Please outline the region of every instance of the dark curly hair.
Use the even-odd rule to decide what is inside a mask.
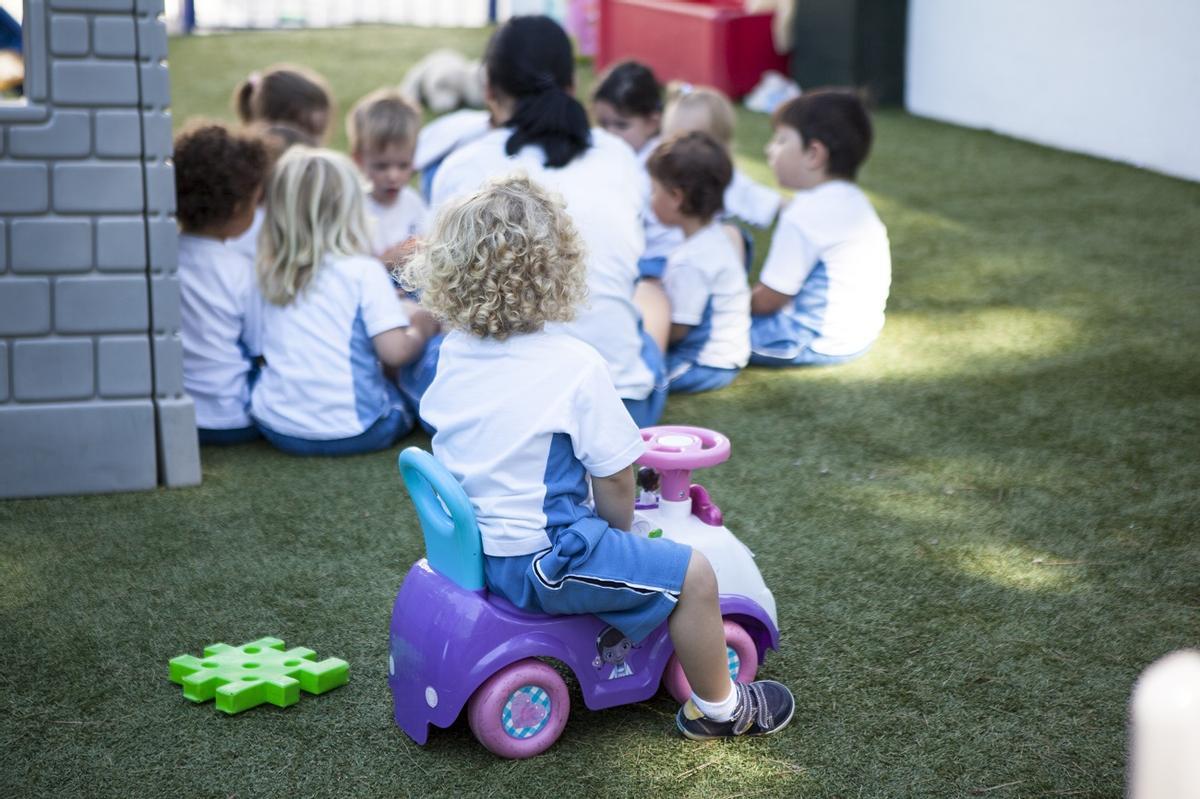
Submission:
[[[256,199],[264,183],[269,166],[268,151],[262,140],[250,134],[232,130],[219,122],[198,121],[189,124],[174,140],[174,161],[177,201],[176,217],[185,231],[207,230],[229,221],[248,199]]]
[[[709,221],[723,209],[723,195],[732,179],[733,166],[727,150],[712,136],[699,130],[675,135],[655,148],[647,161],[646,168],[651,176],[667,189],[680,189],[683,193],[683,202],[680,208],[681,214]]]

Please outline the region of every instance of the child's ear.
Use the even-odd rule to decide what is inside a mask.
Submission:
[[[360,148],[357,148],[351,152],[351,159],[360,169],[364,169],[364,158]]]
[[[806,155],[811,159],[811,166],[815,169],[823,171],[827,169],[829,162],[829,151],[827,145],[823,142],[817,139],[812,139],[808,144],[805,150]]]

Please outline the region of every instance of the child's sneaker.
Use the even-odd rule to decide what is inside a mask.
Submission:
[[[704,740],[745,735],[764,735],[773,733],[785,727],[791,721],[795,707],[794,698],[788,688],[778,682],[770,680],[761,680],[748,684],[734,683],[738,696],[737,705],[731,718],[725,721],[716,721],[705,717],[690,699],[678,710],[677,725],[683,736],[693,740]]]

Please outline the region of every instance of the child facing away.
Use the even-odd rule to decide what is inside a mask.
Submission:
[[[663,281],[670,305],[670,343],[666,354],[670,392],[691,393],[723,388],[733,380],[749,360],[750,294],[741,253],[725,233],[718,218],[722,207],[722,196],[731,179],[733,167],[725,148],[707,133],[693,132],[670,138],[656,148],[646,163],[652,182],[652,208],[661,223],[680,228],[685,241],[669,255]]]
[[[751,363],[770,366],[833,364],[861,356],[881,332],[891,277],[891,261],[887,231],[864,192],[853,182],[871,147],[872,129],[867,110],[857,95],[849,91],[827,90],[804,94],[777,109],[772,119],[775,132],[766,149],[769,163],[780,184],[797,192],[782,214],[757,283],[752,290]]]
[[[789,689],[774,681],[734,685],[729,676],[715,573],[704,555],[669,539],[630,534],[634,497],[633,461],[645,450],[641,437],[615,389],[604,359],[586,343],[545,326],[569,320],[587,293],[582,239],[560,201],[524,175],[495,180],[451,203],[438,217],[430,242],[405,268],[405,284],[423,291],[423,301],[450,329],[441,348],[441,364],[421,403],[421,412],[434,426],[433,453],[466,490],[482,533],[486,587],[526,611],[554,614],[594,613],[636,643],[667,620],[673,645],[694,693],[675,717],[683,735],[696,739],[774,733],[788,724],[795,709]]]
[[[302,66],[290,64],[276,64],[264,70],[253,72],[236,87],[233,97],[234,110],[244,125],[288,125],[301,131],[318,144],[325,142],[333,111],[332,95],[325,79],[314,71]]]
[[[188,125],[173,141],[178,220],[181,230],[178,247],[178,276],[180,286],[184,389],[194,401],[200,444],[236,443],[255,439],[259,434],[249,415],[250,385],[255,369],[252,358],[260,352],[258,339],[260,299],[255,282],[253,261],[224,243],[243,233],[251,225],[268,170],[268,154],[263,143],[252,135],[234,132],[220,123],[199,122]]]
[[[370,188],[366,198],[366,209],[374,224],[372,239],[374,254],[387,263],[399,260],[401,246],[412,237],[423,235],[429,224],[429,209],[417,191],[408,185],[414,173],[414,153],[421,121],[419,111],[395,90],[380,89],[365,96],[354,106],[346,120],[346,129],[352,158],[369,181]]]
[[[395,369],[416,359],[437,327],[428,313],[413,304],[401,303],[382,264],[372,256],[358,174],[349,158],[333,151],[297,146],[288,150],[276,165],[266,191],[266,214],[256,270],[263,296],[262,352],[266,362],[252,393],[251,413],[267,441],[283,451],[303,455],[347,455],[387,448],[413,428],[413,415],[382,368]]]

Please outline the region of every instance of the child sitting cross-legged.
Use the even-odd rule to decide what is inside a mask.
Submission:
[[[724,147],[707,133],[693,132],[674,137],[657,146],[646,165],[652,181],[651,202],[654,213],[663,224],[681,228],[685,240],[668,257],[663,279],[670,306],[670,342],[667,352],[669,391],[691,393],[718,389],[728,385],[747,364],[750,353],[750,295],[741,254],[727,236],[718,217],[722,208],[722,196],[732,176],[732,164]]]
[[[225,244],[250,228],[268,169],[268,150],[257,137],[231,130],[221,123],[192,122],[174,140],[174,159],[177,199],[177,218],[181,228],[178,245],[178,275],[180,288],[184,389],[194,401],[200,444],[239,443],[260,436],[249,415],[250,385],[255,369],[252,358],[260,352],[258,339],[260,298],[256,287],[253,260]]]
[[[388,264],[402,259],[402,247],[411,237],[424,235],[429,223],[429,209],[417,191],[408,185],[414,173],[414,155],[420,123],[420,113],[395,90],[381,89],[366,95],[353,108],[347,118],[346,127],[352,157],[371,184],[365,205],[369,216],[373,220],[372,243],[374,254]]]
[[[371,256],[361,190],[354,165],[344,154],[295,145],[279,159],[268,186],[257,270],[263,296],[262,351],[266,363],[252,393],[252,413],[265,438],[280,450],[299,455],[347,455],[388,448],[413,427],[413,416],[384,370],[397,368],[418,358],[436,326],[429,314],[412,303],[401,303],[382,264]]]
[[[524,175],[497,179],[447,205],[437,218],[432,235],[404,269],[404,285],[422,291],[422,301],[450,330],[442,345],[437,373],[421,401],[421,415],[433,426],[432,453],[462,485],[474,508],[482,537],[486,587],[526,611],[551,614],[593,613],[637,643],[667,620],[674,648],[694,693],[677,715],[677,726],[686,737],[697,739],[773,733],[786,725],[794,713],[794,699],[786,687],[772,680],[737,686],[730,680],[714,570],[702,554],[670,539],[642,537],[628,532],[633,519],[634,475],[630,467],[644,450],[643,439],[616,391],[606,361],[588,344],[547,326],[571,320],[587,292],[583,243],[562,203]]]
[[[807,93],[784,104],[773,114],[774,135],[767,147],[768,161],[780,184],[797,192],[782,213],[752,297],[751,362],[757,365],[780,366],[831,364],[851,360],[866,352],[882,329],[891,275],[891,261],[887,231],[866,195],[854,180],[871,147],[872,131],[868,113],[858,96],[848,91],[826,90]]]

